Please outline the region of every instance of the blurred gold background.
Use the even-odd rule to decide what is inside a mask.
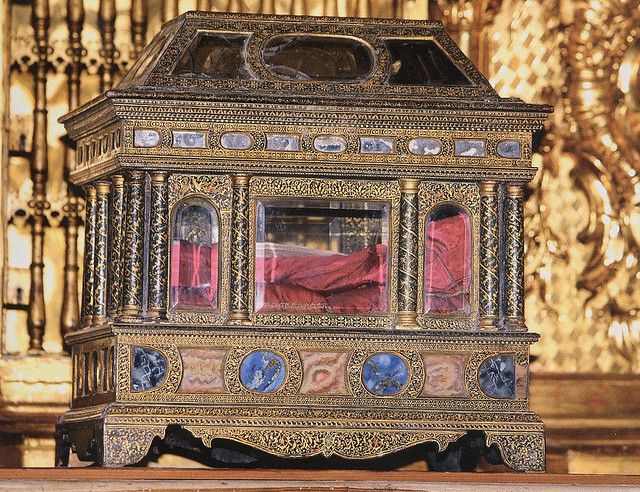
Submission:
[[[2,0],[1,24],[2,113],[0,235],[3,310],[0,325],[0,466],[50,466],[54,464],[52,431],[55,420],[67,407],[70,394],[70,362],[64,351],[62,335],[78,325],[78,258],[82,258],[82,197],[64,179],[74,162],[57,117],[117,83],[164,21],[188,10],[201,10],[423,19],[438,19],[503,97],[519,97],[528,102],[552,104],[556,109],[539,141],[533,164],[540,169],[527,197],[527,320],[530,330],[542,334],[533,351],[531,391],[532,408],[542,415],[548,427],[548,470],[581,473],[640,473],[640,165],[640,0],[108,0]]]

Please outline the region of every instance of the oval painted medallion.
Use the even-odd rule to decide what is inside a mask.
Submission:
[[[237,133],[229,132],[223,134],[220,138],[220,143],[223,148],[233,150],[246,150],[253,146],[253,140],[251,136],[247,134],[243,133]]]

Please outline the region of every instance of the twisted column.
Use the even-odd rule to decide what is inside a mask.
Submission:
[[[111,204],[112,214],[111,218],[110,241],[109,270],[110,285],[109,296],[108,314],[112,315],[116,314],[120,306],[122,291],[122,254],[124,234],[123,226],[125,213],[124,206],[124,177],[121,175],[115,175],[111,177],[113,183]]]
[[[108,210],[110,190],[110,183],[107,181],[100,181],[95,184],[96,196],[95,221],[95,236],[94,265],[93,272],[94,276],[93,285],[93,316],[92,321],[93,323],[106,321],[107,309],[107,255],[108,233]]]
[[[398,318],[397,327],[408,328],[416,328],[417,307],[418,271],[418,191],[419,179],[400,179],[401,191],[399,245],[398,270]]]
[[[90,185],[85,187],[85,196],[86,202],[84,258],[83,282],[82,323],[86,326],[91,324],[93,315],[94,285],[94,268],[95,246],[96,210],[96,200],[97,196],[95,187]]]
[[[524,223],[523,200],[523,186],[519,184],[511,184],[506,186],[506,195],[504,208],[505,232],[504,257],[505,273],[505,302],[504,306],[505,322],[508,328],[513,331],[527,331],[524,322]]]
[[[134,171],[127,174],[125,184],[126,192],[125,240],[123,250],[123,278],[122,307],[120,312],[123,319],[131,317],[137,317],[142,315],[143,295],[143,271],[144,233],[144,199],[145,173],[138,171]]]
[[[236,174],[232,176],[233,192],[231,255],[231,270],[230,313],[229,317],[230,321],[240,323],[249,321],[248,310],[249,281],[248,268],[250,260],[249,255],[249,182],[250,176],[246,174]]]
[[[480,269],[479,282],[480,286],[479,299],[479,327],[483,330],[497,330],[499,321],[499,292],[500,286],[499,263],[500,246],[499,233],[500,229],[499,222],[499,207],[498,186],[497,182],[482,182],[480,186],[481,207],[480,232]]]
[[[148,303],[147,316],[161,318],[166,316],[167,302],[167,287],[168,267],[167,263],[168,253],[169,232],[168,187],[167,182],[168,172],[152,172],[151,177],[151,207],[149,247]]]

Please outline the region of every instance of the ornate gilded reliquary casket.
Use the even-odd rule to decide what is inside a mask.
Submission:
[[[284,457],[331,456],[369,459],[430,441],[441,452],[471,432],[499,450],[508,467],[538,472],[545,468],[544,427],[538,416],[528,410],[529,345],[538,339],[524,324],[523,187],[536,173],[531,164],[532,132],[541,128],[549,108],[500,97],[436,22],[188,13],[166,24],[117,87],[61,119],[77,146],[77,167],[71,179],[86,190],[86,232],[82,328],[67,337],[73,357],[73,402],[58,424],[59,449],[73,447],[80,459],[114,467],[139,462],[170,426],[190,433],[208,446],[224,438]]]

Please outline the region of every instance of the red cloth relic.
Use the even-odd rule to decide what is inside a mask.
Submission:
[[[172,245],[171,278],[172,302],[173,306],[215,307],[217,303],[218,275],[218,243],[211,246],[198,244],[183,240],[175,240]]]
[[[386,310],[387,246],[378,244],[349,255],[301,256],[258,258],[256,266],[257,272],[256,278],[261,278],[263,271],[264,287],[264,304],[260,307],[259,312],[303,312],[307,313],[328,312],[350,313],[379,312]]]
[[[428,222],[425,245],[425,312],[446,313],[468,309],[469,300],[471,243],[469,218],[466,214],[460,214],[439,220],[433,220]]]

